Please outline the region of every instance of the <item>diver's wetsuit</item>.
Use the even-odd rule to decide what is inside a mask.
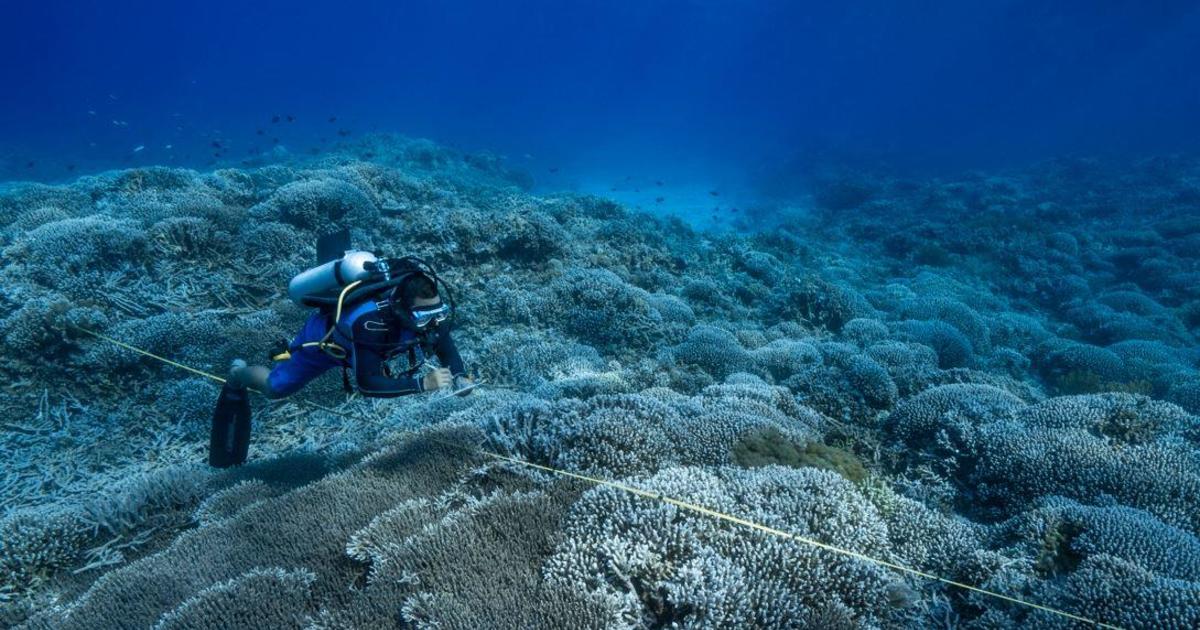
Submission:
[[[276,365],[268,376],[269,398],[281,398],[297,391],[311,380],[333,367],[344,367],[354,370],[354,381],[360,393],[375,397],[394,397],[423,391],[422,379],[414,374],[425,358],[432,354],[455,376],[466,376],[464,364],[451,336],[449,324],[432,324],[418,334],[388,316],[374,300],[368,300],[352,308],[344,314],[330,340],[349,351],[345,359],[334,358],[316,347],[300,347],[304,343],[322,340],[329,328],[335,315],[323,310],[314,312],[289,347],[291,358]],[[407,355],[410,370],[395,376],[388,373],[386,361],[399,354]]]

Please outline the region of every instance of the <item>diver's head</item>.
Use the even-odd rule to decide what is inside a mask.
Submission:
[[[392,289],[389,298],[392,317],[411,329],[418,331],[429,329],[432,324],[440,323],[451,315],[451,306],[443,302],[437,288],[437,283],[429,276],[419,271],[412,273]]]

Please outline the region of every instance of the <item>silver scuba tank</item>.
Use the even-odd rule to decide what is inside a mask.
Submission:
[[[348,284],[367,277],[370,273],[367,269],[367,263],[374,263],[378,260],[373,253],[364,251],[346,250],[343,256],[302,272],[294,277],[289,283],[288,291],[290,299],[297,304],[308,306],[304,299],[311,297],[324,296],[339,291]]]

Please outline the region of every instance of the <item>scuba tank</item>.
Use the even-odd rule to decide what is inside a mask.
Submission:
[[[342,256],[296,275],[289,283],[288,292],[290,299],[298,305],[307,306],[316,306],[327,301],[332,294],[335,298],[342,288],[354,282],[367,279],[371,274],[378,259],[373,253],[347,249]]]
[[[321,340],[302,343],[299,347],[315,347],[336,359],[346,359],[348,350],[332,340],[334,331],[341,327],[343,310],[357,305],[364,299],[372,298],[398,286],[408,277],[416,273],[424,273],[443,289],[450,306],[449,317],[453,317],[455,304],[451,289],[427,262],[413,256],[380,259],[370,252],[352,249],[348,229],[319,237],[317,245],[318,265],[295,276],[289,283],[289,297],[299,305],[319,308],[331,316],[332,325]],[[272,352],[272,360],[289,360],[292,347],[286,345]],[[345,339],[351,336],[347,330],[341,330]]]

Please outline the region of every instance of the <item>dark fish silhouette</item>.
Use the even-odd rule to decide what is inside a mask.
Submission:
[[[720,192],[716,190],[710,190],[709,192],[710,196],[716,197],[720,196]]]
[[[219,140],[214,140],[210,143],[212,147],[217,149],[221,149],[223,145]]]
[[[660,180],[655,180],[655,185],[660,187],[664,185],[664,182]]]
[[[551,167],[548,169],[550,173],[556,173],[559,171],[559,167],[555,166],[556,167]]]
[[[330,123],[332,123],[336,122],[337,118],[336,116],[330,116],[328,119],[329,124]]]
[[[260,128],[256,130],[256,134],[260,136],[265,135],[265,131],[262,129]]]
[[[352,134],[350,131],[345,129],[339,129],[337,133],[339,137],[346,137]]]
[[[36,164],[34,160],[30,160],[25,165],[27,169],[31,169],[35,167]]]
[[[660,196],[655,198],[655,202],[660,204],[664,202],[665,201],[665,197]]]
[[[282,118],[278,115],[273,115],[271,119],[272,124],[273,123],[279,123],[281,119]]]
[[[76,169],[76,165],[74,164],[67,164],[66,167],[67,171],[72,172]]]
[[[286,116],[287,123],[291,123],[295,121],[295,117],[290,114]]]

